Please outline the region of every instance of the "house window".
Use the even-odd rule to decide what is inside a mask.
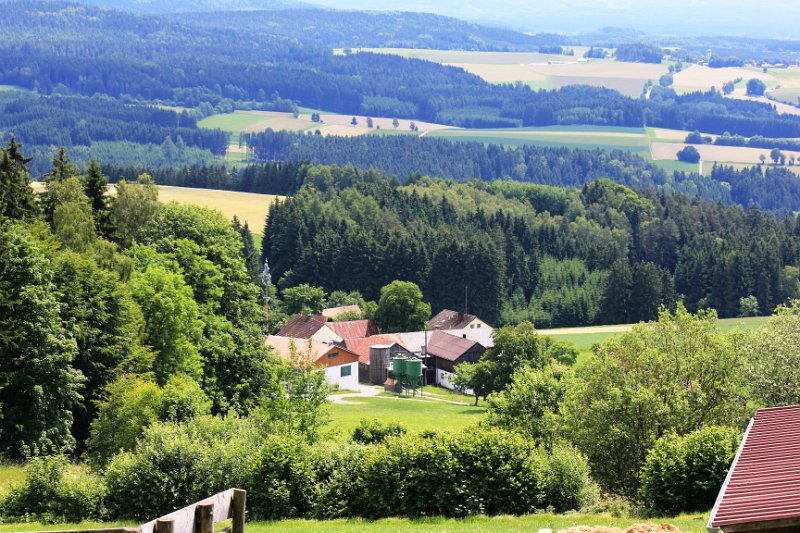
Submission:
[[[352,369],[351,365],[346,365],[341,367],[340,377],[346,377],[351,375],[352,373]]]
[[[477,325],[477,328],[480,328],[481,326],[481,325],[479,322]]]
[[[328,358],[330,359],[334,359],[334,358],[338,357],[339,353],[337,352],[332,352],[328,354]]]

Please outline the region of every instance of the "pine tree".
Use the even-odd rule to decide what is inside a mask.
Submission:
[[[7,149],[0,149],[0,215],[15,219],[20,219],[30,216],[36,212],[36,203],[33,191],[30,187],[30,178],[26,164],[32,159],[26,158],[20,151],[21,144],[17,143],[15,137],[12,135]]]
[[[84,186],[86,194],[90,200],[95,222],[97,227],[103,234],[107,235],[110,233],[109,222],[109,209],[106,194],[108,186],[108,181],[96,159],[93,159],[89,165],[87,174],[84,179]]]

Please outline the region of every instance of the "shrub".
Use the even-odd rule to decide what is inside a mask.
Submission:
[[[161,400],[158,407],[158,414],[160,419],[166,421],[183,422],[204,414],[210,414],[211,408],[211,402],[205,394],[198,383],[186,375],[176,375],[171,377],[164,387],[161,394]]]
[[[354,430],[351,439],[353,442],[363,444],[374,444],[382,442],[389,436],[400,436],[406,433],[407,429],[400,424],[395,422],[383,422],[377,419],[362,419],[359,424]]]
[[[443,435],[427,437],[411,436],[389,438],[382,444],[364,447],[350,454],[359,460],[343,457],[321,485],[318,513],[326,518],[353,516],[376,518],[392,516],[438,516],[459,517],[474,514],[523,514],[550,507],[560,512],[580,507],[583,499],[591,495],[586,458],[571,449],[560,450],[552,455],[536,447],[521,435],[496,430],[456,435]]]
[[[77,522],[90,519],[99,520],[106,517],[104,505],[105,487],[101,479],[91,474],[76,476],[68,475],[69,462],[64,456],[34,457],[26,467],[25,480],[21,485],[14,487],[0,503],[0,516],[10,519],[38,520],[44,522],[66,521]]]
[[[649,508],[662,513],[675,513],[707,510],[712,506],[725,478],[737,451],[740,432],[729,428],[717,427],[707,427],[683,436],[672,434],[659,439],[648,455],[642,470],[640,494]]]
[[[301,441],[288,436],[272,436],[265,441],[250,473],[248,501],[248,506],[254,518],[273,520],[303,516],[310,512],[316,499],[316,466],[310,447]]]
[[[106,480],[108,488],[108,507],[115,518],[147,519],[164,514],[234,486],[246,486],[249,468],[246,458],[257,449],[262,436],[258,428],[249,420],[230,417],[226,419],[210,417],[199,417],[185,423],[157,423],[148,428],[134,451],[121,453],[113,458],[106,469]]]
[[[677,152],[677,159],[680,161],[690,163],[697,163],[701,160],[701,155],[695,146],[690,145]]]

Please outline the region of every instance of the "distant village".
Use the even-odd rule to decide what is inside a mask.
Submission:
[[[266,342],[282,359],[291,360],[294,349],[311,358],[317,367],[324,368],[328,382],[339,390],[357,390],[360,382],[382,385],[388,390],[400,392],[402,385],[391,370],[393,359],[419,360],[422,364],[421,386],[434,385],[453,390],[455,386],[452,379],[456,365],[467,362],[476,363],[486,350],[493,347],[492,327],[476,316],[446,309],[429,319],[426,330],[384,334],[380,334],[374,322],[368,319],[335,322],[336,317],[347,312],[360,312],[360,307],[351,305],[324,309],[320,315],[298,315],[288,322],[277,334],[266,336]]]

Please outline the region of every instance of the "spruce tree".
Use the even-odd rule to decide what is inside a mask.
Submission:
[[[36,203],[34,193],[30,186],[30,178],[26,164],[32,159],[26,158],[20,150],[21,144],[17,143],[15,137],[11,136],[7,149],[0,149],[0,215],[15,219],[20,219],[30,216],[36,212]]]

